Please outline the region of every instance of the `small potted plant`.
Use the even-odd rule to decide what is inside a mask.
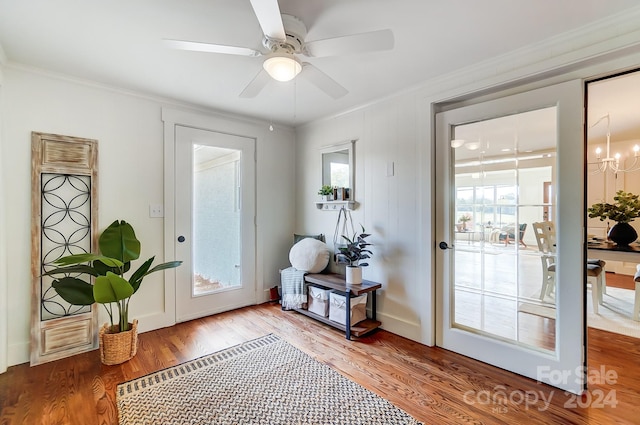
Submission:
[[[470,214],[469,213],[465,213],[461,215],[458,220],[462,225],[462,229],[465,230],[466,230],[466,228],[467,222],[472,220],[472,218]]]
[[[333,192],[334,194],[333,188],[329,185],[322,185],[319,191],[318,190],[318,194],[322,196],[323,201],[332,201],[333,199]]]
[[[361,261],[371,258],[372,252],[367,248],[372,245],[365,240],[371,235],[366,233],[364,227],[361,225],[362,232],[359,234],[355,233],[351,238],[342,234],[342,237],[347,243],[343,246],[339,247],[339,252],[337,256],[338,263],[346,264],[345,273],[345,279],[347,284],[358,284],[362,282],[362,268],[370,264]]]
[[[594,204],[587,210],[589,218],[594,218],[598,217],[600,221],[609,220],[617,222],[608,232],[608,238],[620,245],[627,245],[635,241],[638,236],[636,231],[629,223],[640,216],[640,202],[639,195],[635,195],[631,193],[619,190],[614,197],[614,203],[612,204],[603,202]]]
[[[125,274],[130,270],[131,261],[139,258],[141,245],[135,234],[133,227],[128,222],[115,220],[100,236],[99,241],[100,254],[89,253],[66,256],[55,261],[56,268],[45,273],[50,276],[65,275],[54,279],[52,286],[64,300],[73,305],[91,305],[98,302],[104,306],[110,318],[110,325],[104,324],[100,331],[100,352],[102,362],[107,365],[118,364],[128,360],[135,355],[137,347],[137,319],[130,323],[128,315],[130,298],[138,291],[144,277],[154,272],[179,266],[182,261],[171,261],[151,267],[155,257],[150,258],[125,279]],[[83,275],[95,278],[93,284],[78,277]],[[117,310],[117,316],[114,312],[114,303]]]

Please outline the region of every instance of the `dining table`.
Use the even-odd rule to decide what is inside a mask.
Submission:
[[[596,258],[610,261],[633,262],[640,263],[640,245],[638,242],[634,242],[628,245],[617,245],[616,243],[604,240],[598,240],[594,241],[588,241],[587,246],[587,253],[589,258]]]

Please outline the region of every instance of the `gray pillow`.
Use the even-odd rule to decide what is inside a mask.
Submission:
[[[294,234],[294,239],[293,243],[294,245],[300,241],[307,238],[311,238],[316,239],[320,241],[325,242],[325,238],[323,234],[312,235],[298,234]]]

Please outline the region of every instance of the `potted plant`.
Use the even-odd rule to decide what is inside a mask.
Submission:
[[[587,210],[590,218],[598,217],[600,221],[609,220],[617,222],[608,232],[608,238],[620,245],[627,245],[636,240],[638,236],[636,231],[629,223],[640,216],[640,202],[639,195],[635,195],[631,193],[619,190],[614,197],[614,203],[612,204],[603,202],[594,204]]]
[[[329,185],[322,185],[319,191],[318,192],[319,195],[321,195],[323,200],[325,201],[329,201],[333,200],[333,192],[334,194],[333,188]]]
[[[342,238],[347,242],[346,245],[339,247],[339,252],[337,256],[338,263],[347,264],[345,271],[345,279],[347,284],[358,284],[362,282],[362,267],[368,266],[368,263],[360,261],[371,258],[372,252],[367,248],[372,245],[365,240],[371,235],[366,233],[364,227],[361,225],[362,232],[359,234],[355,233],[351,238],[342,234]]]
[[[137,347],[137,319],[130,323],[128,314],[130,299],[139,289],[144,277],[155,272],[180,266],[181,261],[171,261],[151,267],[155,257],[151,257],[125,279],[125,273],[130,271],[131,261],[139,258],[141,245],[135,234],[133,227],[128,222],[115,220],[99,237],[99,246],[100,254],[88,253],[65,256],[55,261],[56,268],[45,273],[51,276],[64,275],[53,280],[52,287],[64,300],[73,305],[90,305],[96,302],[104,306],[110,318],[110,325],[105,323],[100,331],[100,347],[101,359],[104,364],[118,364],[130,359],[135,355]],[[77,277],[83,275],[94,278],[94,283]],[[116,305],[117,313],[113,312]]]
[[[465,230],[466,230],[466,224],[467,222],[472,220],[472,218],[470,214],[469,213],[465,213],[461,215],[458,220],[461,224],[462,222],[462,229]]]

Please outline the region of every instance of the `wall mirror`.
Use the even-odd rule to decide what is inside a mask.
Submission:
[[[354,201],[355,197],[354,187],[355,173],[354,167],[355,159],[355,140],[324,147],[322,149],[322,185],[328,185],[332,187],[342,189],[334,201]]]

